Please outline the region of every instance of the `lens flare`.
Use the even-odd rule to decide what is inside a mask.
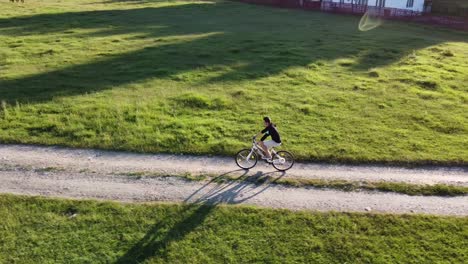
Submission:
[[[371,9],[369,9],[363,16],[360,21],[359,24],[359,30],[362,31],[367,31],[372,30],[380,26],[383,22],[381,18],[379,16],[379,12],[375,10]]]

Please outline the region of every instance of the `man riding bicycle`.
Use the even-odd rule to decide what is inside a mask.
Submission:
[[[271,148],[276,147],[281,145],[281,139],[279,133],[269,117],[264,117],[263,119],[265,128],[255,136],[255,138],[262,134],[263,134],[263,136],[258,144],[265,154],[265,158],[268,162],[272,162],[272,157],[270,151]],[[271,136],[272,140],[263,141],[269,136]]]

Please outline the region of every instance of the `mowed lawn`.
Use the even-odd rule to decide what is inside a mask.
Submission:
[[[7,263],[302,263],[463,263],[467,257],[468,218],[435,217],[426,216],[297,212],[242,207],[160,204],[140,205],[63,200],[0,195],[0,262]]]
[[[271,8],[226,1],[111,1],[79,0],[69,1],[43,0],[21,4],[0,2],[0,142],[49,144],[134,151],[230,155],[249,145],[250,137],[261,129],[263,115],[268,115],[276,122],[284,140],[283,148],[292,151],[299,159],[350,162],[468,164],[468,33],[414,24],[387,22],[377,29],[365,32],[358,31],[359,17]]]

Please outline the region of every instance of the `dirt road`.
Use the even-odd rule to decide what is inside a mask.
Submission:
[[[70,171],[92,171],[109,174],[137,173],[142,172],[171,175],[188,173],[218,175],[239,169],[232,158],[218,157],[171,155],[159,155],[139,154],[135,153],[54,147],[48,147],[21,145],[0,145],[0,166],[21,166],[35,168],[53,167]],[[403,182],[417,184],[431,184],[442,183],[456,185],[468,186],[468,168],[458,167],[434,167],[402,168],[404,167],[357,165],[359,166],[318,164],[296,163],[292,169],[288,171],[285,177],[324,179],[334,179],[354,181],[380,181]],[[274,168],[260,161],[249,173],[249,175],[275,172]]]
[[[250,173],[254,177],[262,177],[268,175],[275,178],[286,177],[310,177],[315,178],[381,181],[400,181],[412,183],[445,183],[459,185],[467,185],[468,173],[465,168],[441,168],[429,167],[413,169],[377,166],[347,166],[308,164],[299,164],[285,174],[274,172],[270,166],[258,166],[251,173],[237,169],[232,159],[223,158],[163,155],[145,155],[131,153],[49,147],[14,145],[0,145],[0,193],[5,193],[73,198],[87,198],[126,201],[158,201],[244,204],[275,208],[300,209],[324,211],[406,213],[416,213],[468,216],[468,196],[454,197],[427,197],[375,192],[347,192],[309,188],[292,188],[268,183],[262,184],[234,181],[220,184],[213,182],[188,181],[175,177],[140,177],[124,175],[139,172],[157,172],[158,175],[184,173],[209,173],[213,175],[223,175],[227,174],[243,176]]]

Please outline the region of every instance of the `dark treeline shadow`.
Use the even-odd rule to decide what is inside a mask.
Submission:
[[[153,78],[169,78],[177,74],[202,68],[225,66],[233,69],[218,76],[204,80],[208,83],[253,80],[277,74],[291,67],[306,66],[319,60],[333,60],[338,58],[357,57],[358,64],[349,65],[349,71],[360,71],[393,63],[411,51],[449,40],[439,37],[423,38],[414,36],[409,28],[407,34],[403,35],[390,27],[383,27],[371,32],[358,32],[357,27],[357,19],[352,17],[343,17],[319,13],[279,10],[263,7],[246,7],[242,4],[229,2],[218,2],[206,3],[196,2],[182,5],[115,10],[104,10],[48,14],[0,19],[0,34],[7,36],[46,35],[52,33],[62,33],[66,35],[86,38],[118,36],[130,33],[137,33],[139,38],[153,38],[155,44],[135,51],[125,52],[115,55],[106,55],[89,63],[66,66],[61,69],[14,79],[0,79],[0,99],[9,102],[39,102],[48,101],[56,97],[80,95]],[[166,43],[164,37],[190,35],[205,34],[193,39]],[[97,29],[92,33],[73,33],[77,29]],[[414,27],[413,31],[418,32],[422,29]],[[464,37],[454,34],[453,39]],[[286,12],[296,12],[294,16]],[[129,38],[122,41],[133,41]]]

